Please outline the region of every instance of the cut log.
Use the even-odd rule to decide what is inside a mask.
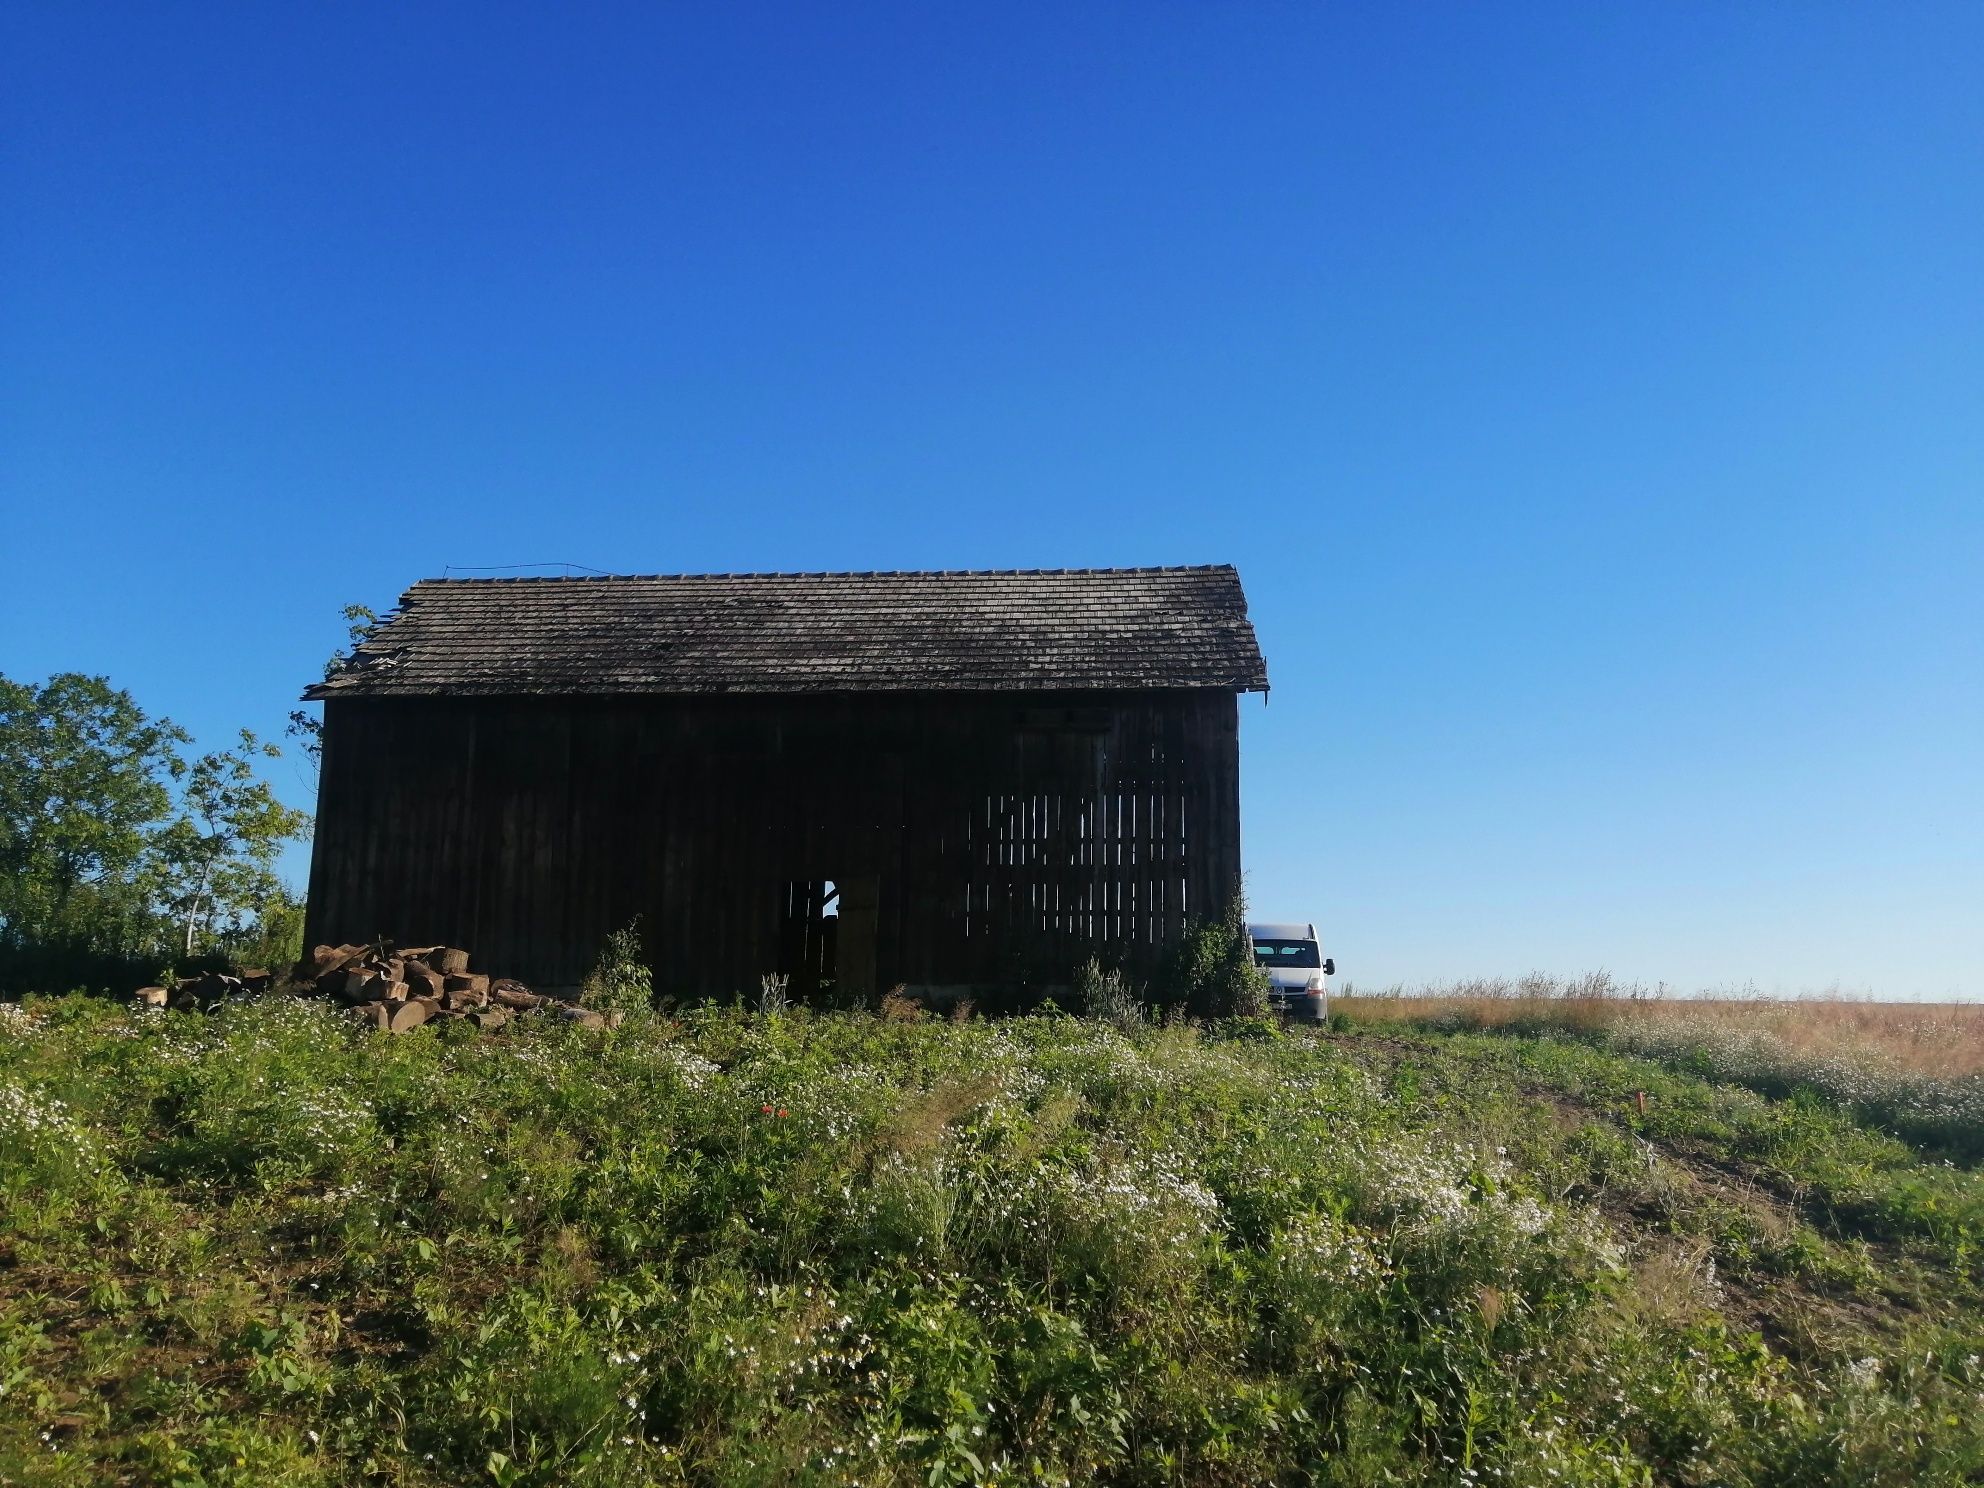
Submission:
[[[533,1009],[543,1005],[543,999],[516,984],[498,984],[490,993],[491,1002],[513,1009],[522,1010]]]
[[[419,994],[439,995],[445,990],[446,980],[442,974],[420,961],[408,960],[404,968],[404,979]]]
[[[429,1020],[429,1006],[422,1000],[411,999],[387,1005],[391,1009],[386,1015],[385,1026],[389,1032],[400,1033],[421,1026]]]
[[[147,986],[137,990],[134,995],[137,1002],[141,1005],[151,1007],[165,1007],[171,994],[163,986]]]
[[[486,973],[456,973],[447,975],[444,979],[446,989],[452,991],[466,991],[486,994],[490,990],[491,979]]]
[[[466,973],[469,968],[469,956],[467,951],[455,948],[443,947],[436,949],[428,959],[428,963],[445,974],[457,974]]]
[[[340,970],[365,957],[368,952],[368,946],[346,944],[337,946],[319,945],[314,947],[299,965],[305,979],[316,979],[329,972]]]
[[[384,1031],[388,1026],[389,1016],[394,1005],[381,1002],[355,1004],[347,1010],[349,1015],[362,1026],[367,1026]]]
[[[510,1020],[511,1014],[507,1009],[499,1006],[468,1014],[471,1021],[483,1032],[492,1032],[502,1027]]]

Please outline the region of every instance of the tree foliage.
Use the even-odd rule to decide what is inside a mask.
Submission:
[[[255,774],[256,759],[279,757],[279,749],[244,729],[235,748],[203,754],[184,771],[177,813],[155,839],[164,905],[170,910],[184,954],[193,955],[203,935],[217,928],[237,935],[265,904],[271,903],[283,889],[274,866],[284,844],[302,835],[308,826],[308,815],[283,805]]]
[[[278,752],[244,731],[235,747],[187,758],[188,734],[168,719],[149,717],[130,694],[101,678],[67,672],[37,685],[0,677],[0,952],[12,970],[83,965],[93,958],[190,956],[215,947],[221,938],[251,939],[264,913],[289,903],[273,868],[283,846],[307,830],[308,816],[282,804],[255,772],[256,763]]]
[[[0,677],[0,935],[17,942],[65,943],[101,950],[131,942],[154,902],[155,836],[172,811],[174,785],[186,771],[178,749],[189,737],[169,720],[148,718],[131,696],[100,677],[61,673],[37,687]]]
[[[324,680],[329,681],[350,659],[352,654],[377,631],[381,623],[375,611],[366,606],[353,604],[343,607],[342,617],[348,623],[347,644],[333,652],[324,667]],[[303,753],[314,765],[321,762],[323,725],[321,718],[302,709],[290,712],[286,733],[297,740]]]

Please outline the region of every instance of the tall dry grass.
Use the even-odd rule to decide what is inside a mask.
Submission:
[[[1779,1097],[1804,1088],[1850,1108],[1905,1137],[1953,1151],[1984,1155],[1984,1004],[1879,1002],[1833,994],[1785,1000],[1748,995],[1682,997],[1642,986],[1620,985],[1600,973],[1566,982],[1540,976],[1337,996],[1332,1007],[1358,1024],[1578,1038],[1656,1059]]]
[[[1363,1022],[1433,1023],[1479,1029],[1552,1029],[1590,1033],[1636,1027],[1688,1027],[1767,1036],[1788,1052],[1823,1058],[1879,1059],[1927,1079],[1953,1079],[1984,1074],[1984,1003],[1896,1003],[1824,995],[1787,1000],[1742,995],[1682,997],[1636,987],[1620,988],[1593,978],[1555,985],[1533,977],[1517,982],[1480,982],[1406,992],[1390,988],[1379,994],[1352,993],[1334,998],[1334,1006]]]

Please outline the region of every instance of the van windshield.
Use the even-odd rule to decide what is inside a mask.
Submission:
[[[1320,968],[1320,957],[1317,941],[1303,940],[1255,939],[1253,945],[1256,962],[1263,967]]]

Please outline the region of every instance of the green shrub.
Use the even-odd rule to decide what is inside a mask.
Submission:
[[[582,984],[579,999],[582,1006],[604,1012],[617,1011],[632,1015],[650,1012],[654,1005],[652,974],[644,958],[645,954],[637,918],[609,935],[597,962]]]
[[[1269,976],[1256,962],[1246,924],[1244,904],[1236,897],[1220,920],[1195,922],[1168,953],[1159,978],[1163,1001],[1207,1018],[1260,1017],[1269,1012]]]

